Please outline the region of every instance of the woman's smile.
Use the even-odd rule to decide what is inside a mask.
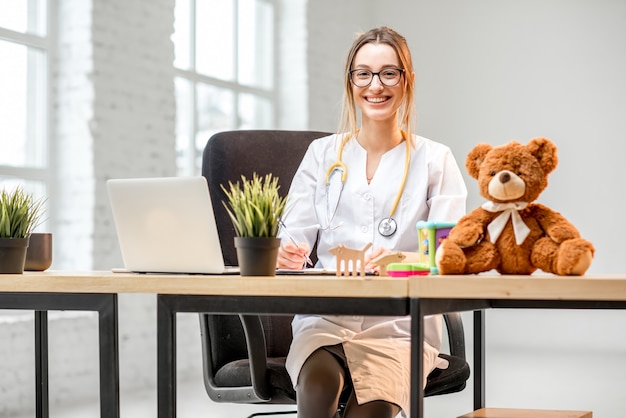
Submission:
[[[371,96],[365,96],[365,100],[371,103],[382,103],[387,101],[391,98],[388,96],[379,96],[375,97]]]

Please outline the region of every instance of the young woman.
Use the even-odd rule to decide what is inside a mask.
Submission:
[[[457,163],[448,147],[413,134],[411,126],[414,109],[414,75],[411,57],[405,38],[389,28],[381,26],[359,36],[350,49],[345,66],[345,94],[341,133],[313,141],[292,182],[285,221],[290,233],[300,241],[299,247],[285,238],[279,251],[278,267],[296,269],[303,267],[309,250],[317,240],[318,267],[335,268],[335,259],[327,250],[340,244],[359,249],[372,242],[372,251],[365,256],[368,268],[376,267],[372,260],[389,251],[406,251],[409,261],[418,251],[417,220],[455,221],[465,214],[466,189]],[[410,367],[410,317],[360,317],[297,315],[293,322],[293,340],[287,360],[287,367],[296,390],[299,418],[335,418],[340,395],[349,390],[349,399],[344,414],[345,418],[391,418],[409,411]],[[432,316],[425,319],[424,365],[426,374],[438,367],[446,367],[438,357],[442,331],[441,316]],[[357,108],[360,113],[360,127],[357,122]]]

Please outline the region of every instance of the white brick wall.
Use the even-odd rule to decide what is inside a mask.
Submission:
[[[58,52],[53,62],[54,108],[53,112],[56,141],[54,171],[60,185],[50,200],[59,221],[54,230],[54,269],[108,269],[122,264],[105,186],[106,179],[114,177],[165,176],[175,175],[175,106],[172,63],[174,51],[170,37],[173,31],[173,0],[58,0]],[[56,313],[49,316],[50,404],[75,403],[98,397],[98,363],[97,316],[93,313]],[[122,392],[143,387],[156,387],[156,311],[154,295],[119,295],[120,386]],[[34,409],[34,333],[31,313],[26,320],[1,325],[0,365],[0,417],[12,417],[18,412]],[[180,374],[199,373],[200,354],[198,316],[186,316],[179,320]]]
[[[60,186],[50,200],[59,219],[54,231],[54,269],[109,269],[122,264],[105,187],[108,177],[175,176],[175,110],[172,60],[173,0],[58,0],[58,54],[54,60],[54,124],[56,135],[55,172]],[[315,129],[335,131],[341,101],[343,57],[353,34],[354,1],[336,4],[329,1],[281,0],[278,13],[280,34],[277,49],[286,58],[279,67],[279,127],[286,129]],[[53,405],[80,402],[98,397],[97,317],[92,313],[58,313],[50,316],[50,400]],[[122,393],[139,388],[156,388],[156,317],[154,296],[126,294],[119,297],[120,384]],[[10,326],[7,339],[1,339],[0,358],[11,358],[10,362],[0,362],[0,418],[9,417],[20,411],[32,410],[34,404],[33,321],[19,321]],[[200,373],[200,345],[197,315],[180,315],[178,322],[178,373],[182,377]],[[319,93],[311,96],[307,93],[312,87]],[[344,47],[327,48],[340,42]]]
[[[72,173],[60,173],[62,184],[69,189],[58,202],[66,219],[55,234],[63,251],[55,255],[56,267],[72,269],[109,269],[122,264],[105,185],[107,179],[117,177],[146,177],[175,175],[175,109],[173,75],[173,45],[170,39],[173,29],[173,0],[93,0],[91,9],[83,6],[82,16],[76,13],[76,3],[85,4],[83,0],[63,0],[62,5],[73,11],[67,15],[61,14],[59,29],[60,51],[75,51],[76,60],[59,60],[59,79],[67,78],[75,83],[68,89],[59,92],[59,101],[80,101],[79,111],[58,113],[59,134],[64,126],[81,126],[80,130],[59,135],[59,167],[71,167]],[[150,295],[119,295],[120,386],[122,391],[156,385],[156,350],[155,297]],[[90,356],[74,358],[70,365],[61,359],[62,368],[74,383],[68,391],[51,383],[52,402],[70,402],[76,399],[97,397],[98,358],[96,349]],[[77,347],[82,347],[90,341],[98,341],[92,331],[98,325],[94,318],[90,323],[73,322],[77,331],[64,330],[82,341]],[[187,343],[194,355],[199,362],[199,345]],[[181,341],[198,330],[197,322],[190,332],[181,332]],[[182,374],[196,362],[181,361]],[[76,173],[74,163],[77,159],[83,161],[81,172]],[[57,335],[51,331],[51,348],[64,332]],[[87,24],[87,36],[75,36],[77,29],[83,31]],[[71,372],[77,369],[85,373]]]
[[[2,318],[2,338],[0,338],[0,417],[11,417],[18,411],[31,408],[34,403],[34,348],[31,340],[23,337],[27,335],[34,336],[33,320],[23,320],[22,317],[30,319],[34,316],[29,312],[16,312],[15,315]]]
[[[53,116],[56,129],[56,158],[54,170],[59,184],[54,195],[50,197],[50,203],[55,206],[58,222],[54,231],[55,246],[54,263],[69,269],[90,269],[93,259],[92,247],[94,194],[93,171],[93,141],[90,129],[90,123],[94,117],[93,103],[95,99],[95,91],[90,79],[93,69],[92,24],[93,12],[90,1],[74,0],[59,0],[58,23],[58,49],[57,56],[53,63],[54,70],[53,79],[55,106]],[[61,236],[70,245],[58,245]]]
[[[60,185],[49,200],[60,220],[54,231],[54,269],[107,269],[122,265],[105,187],[108,177],[175,176],[175,110],[172,60],[173,0],[58,0],[58,54],[54,60],[54,124],[56,135],[54,172]],[[314,129],[335,131],[341,102],[343,60],[355,30],[366,29],[369,25],[360,26],[354,7],[367,4],[361,0],[338,2],[327,0],[280,0],[278,50],[285,59],[280,66],[278,126],[285,129]],[[50,398],[52,405],[77,403],[98,397],[97,317],[92,313],[57,313],[50,315]],[[137,388],[156,388],[156,316],[154,296],[124,294],[119,299],[120,382],[122,395]],[[19,321],[10,325],[0,324],[3,335],[0,344],[0,418],[7,418],[34,408],[33,321]],[[200,343],[197,314],[184,314],[178,318],[178,368],[181,378],[200,373]],[[308,96],[312,88],[317,94]]]

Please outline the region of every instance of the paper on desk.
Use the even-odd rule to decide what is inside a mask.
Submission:
[[[276,270],[276,274],[282,274],[280,275],[291,274],[299,274],[320,275],[335,275],[337,271],[333,269],[319,268],[292,269],[280,268]]]
[[[320,268],[291,269],[280,268],[276,270],[276,274],[283,275],[293,274],[298,275],[296,274],[313,275],[336,275],[336,269]],[[368,276],[372,276],[377,274],[373,271],[367,271],[366,274]]]

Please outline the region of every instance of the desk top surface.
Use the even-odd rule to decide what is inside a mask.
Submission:
[[[512,276],[500,275],[490,275],[427,276],[414,276],[410,278],[409,293],[410,297],[418,297],[440,299],[480,299],[567,300],[609,301],[626,301],[626,274],[614,275],[559,276],[545,274]]]
[[[237,275],[194,275],[115,273],[108,271],[49,271],[45,272],[26,272],[22,274],[0,274],[0,292],[117,293],[182,294],[194,295],[277,296],[342,297],[401,297],[486,299],[571,300],[603,300],[626,301],[626,275],[586,275],[581,277],[571,276],[538,275],[526,276],[474,275],[452,276],[415,276],[408,278],[396,278],[372,276],[360,277],[313,276],[298,274],[267,277],[244,277]]]
[[[372,276],[360,277],[337,277],[333,275],[316,276],[299,274],[264,277],[244,277],[237,275],[201,275],[115,273],[108,271],[91,271],[85,272],[63,271],[47,271],[45,272],[26,272],[22,274],[0,274],[0,292],[115,293],[140,293],[163,294],[259,296],[353,297],[406,298],[408,293],[408,279]]]

